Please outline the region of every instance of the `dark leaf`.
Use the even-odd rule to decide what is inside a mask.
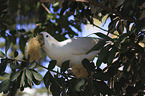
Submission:
[[[7,55],[7,52],[10,47],[11,42],[7,37],[5,45],[6,46],[5,48],[5,52]]]
[[[122,34],[120,37],[119,35],[119,39],[115,42],[115,46],[118,47],[122,40],[126,38],[128,35],[128,33],[126,33]]]
[[[98,56],[99,60],[107,59],[106,56],[108,55],[109,51],[110,47],[111,49],[111,44],[108,45],[102,48]]]
[[[118,0],[116,6],[115,4],[115,8],[116,8],[123,4],[125,0]]]
[[[51,60],[49,63],[48,70],[52,70],[55,66],[57,62],[56,60]]]
[[[112,41],[112,37],[111,39],[109,36],[104,34],[100,32],[96,32],[98,33],[93,33],[96,35],[104,39],[104,40],[108,40]]]
[[[50,84],[50,80],[51,76],[50,77],[50,72],[47,72],[44,77],[43,79],[44,81],[45,86],[48,90]]]
[[[113,46],[109,53],[108,59],[108,63],[111,64],[113,60],[115,57],[115,56],[117,49],[115,46]]]
[[[91,73],[90,61],[89,60],[85,58],[85,59],[82,60],[82,65],[85,67],[89,74],[91,74]]]
[[[8,61],[7,57],[6,59],[1,59],[0,68],[0,74],[3,74],[6,68]]]
[[[86,54],[88,54],[93,51],[97,51],[101,49],[103,47],[105,47],[103,46],[107,43],[106,42],[105,40],[99,40],[99,41],[94,47],[89,50]]]
[[[68,7],[68,5],[69,1],[65,1],[65,3],[64,1],[62,5],[63,7],[60,12],[60,15],[64,15],[63,14],[66,10]]]
[[[17,57],[18,55],[18,51],[15,50],[14,55],[14,57]]]
[[[69,68],[69,64],[70,60],[66,60],[68,61],[63,62],[61,66],[61,73],[63,73]]]
[[[98,79],[104,81],[108,81],[110,79],[110,75],[106,73],[97,73],[92,76],[96,79]]]
[[[23,35],[20,36],[19,45],[20,49],[23,54],[25,54],[25,47],[26,43],[25,39]]]
[[[120,20],[117,26],[117,31],[120,33],[118,34],[122,34],[124,30],[123,22],[121,21]]]
[[[0,83],[0,93],[5,92],[3,93],[7,93],[9,89],[10,84],[10,80],[8,79]]]
[[[0,58],[4,58],[2,57],[5,56],[5,55],[1,50],[0,53]]]
[[[96,64],[98,69],[100,67],[102,63],[102,62],[103,61],[98,58]]]
[[[113,95],[114,93],[106,84],[105,82],[101,81],[99,81],[93,80],[93,84],[98,91],[104,95],[108,94],[109,95]]]
[[[60,96],[60,91],[61,93],[60,88],[61,87],[54,85],[56,84],[52,84],[50,87],[50,91],[51,91],[53,96]]]
[[[33,81],[36,85],[38,85],[42,82],[37,80],[33,77],[32,82]]]
[[[9,79],[12,81],[16,80],[18,77],[19,75],[20,77],[21,71],[17,71],[16,73],[12,74],[11,78]]]

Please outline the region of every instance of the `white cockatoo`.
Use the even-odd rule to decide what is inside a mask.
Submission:
[[[88,37],[76,37],[59,42],[48,33],[46,32],[41,32],[40,35],[41,35],[43,39],[42,40],[43,42],[42,47],[45,51],[47,55],[51,60],[55,60],[57,61],[57,65],[60,66],[61,66],[61,64],[65,61],[70,60],[69,64],[72,69],[72,71],[76,77],[81,78],[87,77],[88,74],[86,70],[83,66],[82,64],[82,60],[86,58],[86,59],[90,60],[90,61],[94,59],[95,55],[96,57],[99,51],[95,51],[88,53],[90,54],[85,54],[100,41],[98,40],[100,39]]]

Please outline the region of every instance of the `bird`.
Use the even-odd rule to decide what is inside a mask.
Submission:
[[[87,54],[86,53],[99,42],[99,38],[87,37],[76,37],[72,38],[62,41],[58,41],[48,33],[46,32],[41,32],[39,36],[41,42],[40,43],[42,47],[46,53],[48,57],[52,60],[56,60],[57,62],[57,66],[61,67],[62,63],[68,60],[69,60],[69,67],[72,68],[72,73],[78,78],[84,78],[88,76],[88,72],[87,71],[82,64],[82,60],[86,58],[87,59],[90,61],[91,61],[96,57],[99,52],[99,50],[91,52]]]

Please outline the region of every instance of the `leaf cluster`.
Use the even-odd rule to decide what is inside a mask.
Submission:
[[[0,92],[6,93],[10,95],[15,95],[18,89],[24,90],[25,87],[29,87],[31,88],[34,84],[39,85],[43,81],[48,91],[51,91],[54,96],[58,96],[62,95],[67,96],[99,96],[104,95],[133,96],[131,95],[144,96],[145,84],[145,40],[144,42],[145,32],[144,30],[145,26],[145,17],[144,15],[145,11],[144,4],[145,4],[144,0],[81,0],[78,2],[74,0],[60,0],[51,4],[49,2],[41,2],[37,0],[34,3],[33,0],[0,0],[0,37],[5,40],[5,52],[0,51],[0,75],[3,79],[1,80],[0,87]],[[92,48],[85,54],[87,54],[93,51],[99,51],[98,58],[95,64],[85,59],[82,62],[82,64],[86,69],[89,75],[86,79],[80,80],[70,73],[69,60],[64,62],[61,67],[60,71],[54,71],[57,61],[54,60],[50,61],[48,68],[42,67],[48,70],[43,78],[36,68],[36,62],[29,62],[29,59],[21,58],[21,60],[17,59],[20,55],[20,51],[24,55],[25,46],[27,41],[33,36],[42,31],[47,31],[59,41],[66,39],[67,34],[70,38],[78,35],[73,29],[77,29],[77,31],[81,31],[81,24],[87,24],[89,23],[97,27],[106,32],[107,33],[97,32],[94,34],[101,38],[99,42]],[[111,21],[108,26],[108,30],[104,30],[104,29],[94,24],[93,17],[101,21],[102,21],[105,16],[106,18],[104,25],[109,17]],[[16,24],[25,24],[28,23],[35,23],[37,27],[33,30],[28,30],[21,29],[16,28]],[[6,73],[6,67],[10,65],[11,73]],[[11,48],[12,54],[10,56],[8,52]],[[105,64],[105,69],[100,67]],[[62,4],[62,9],[58,3]],[[47,8],[50,12],[46,11]],[[14,46],[18,46],[15,48]]]

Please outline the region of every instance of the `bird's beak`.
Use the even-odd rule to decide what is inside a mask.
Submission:
[[[44,45],[44,38],[42,33],[40,33],[39,36],[39,43],[42,45],[40,46]]]

